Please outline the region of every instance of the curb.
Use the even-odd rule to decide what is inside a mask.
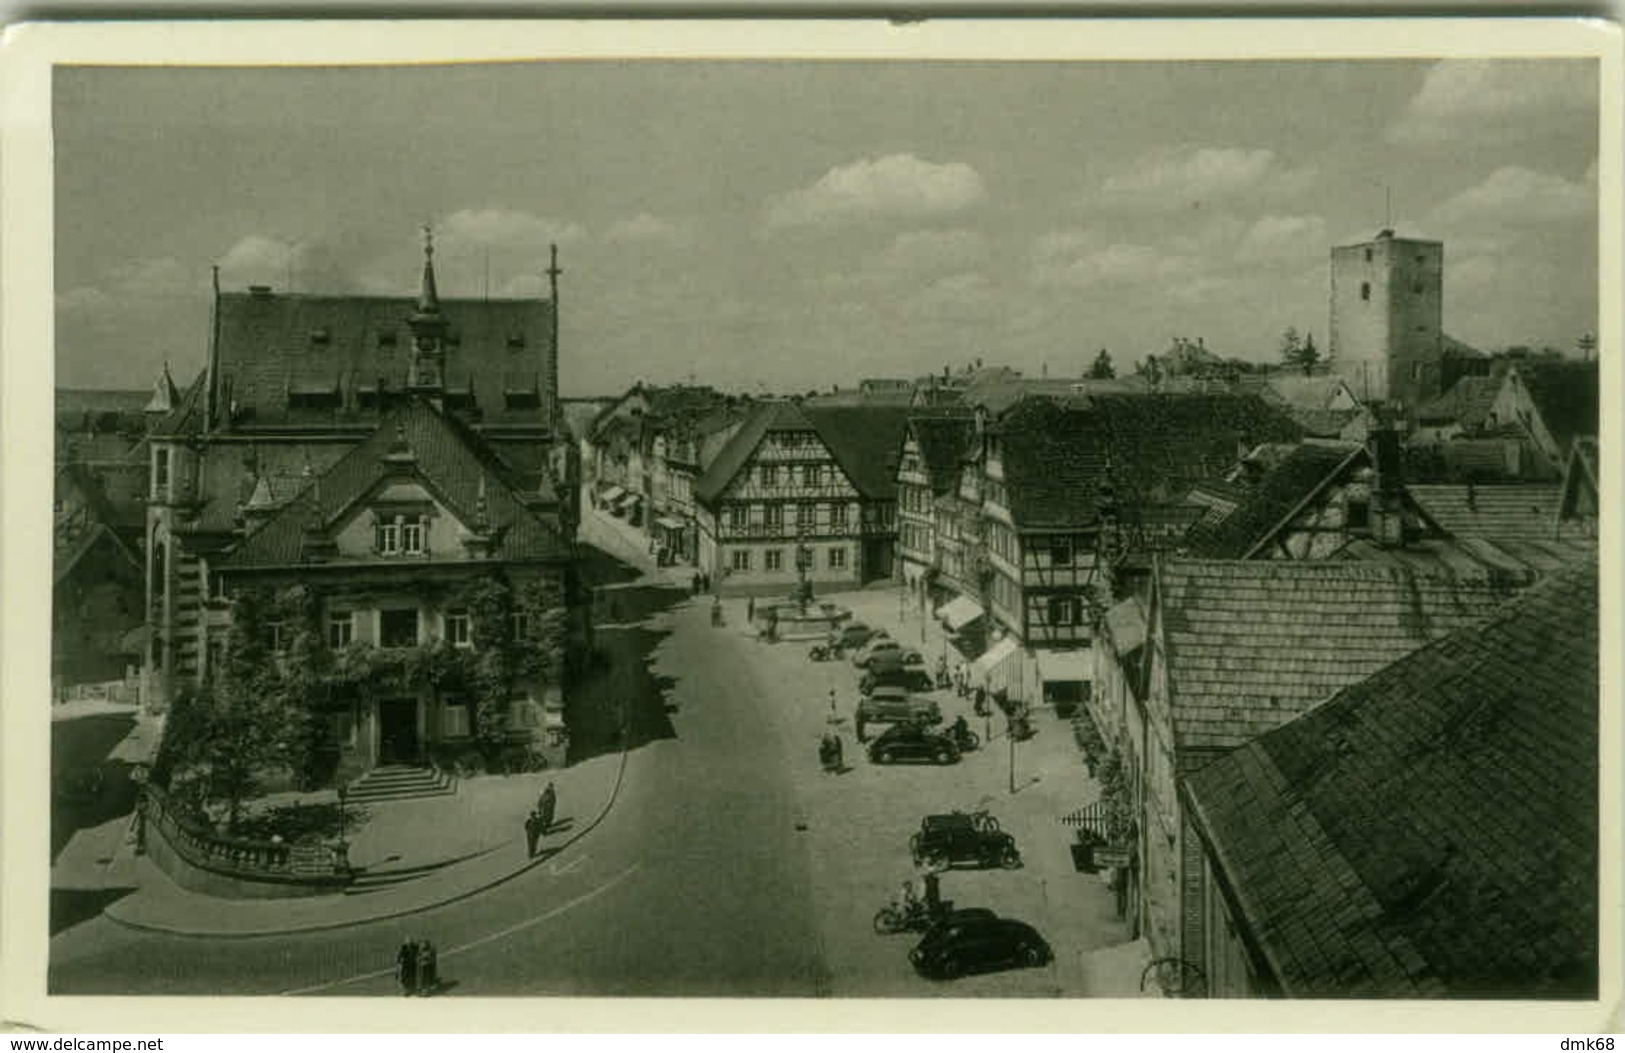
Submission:
[[[504,884],[544,863],[550,862],[600,825],[612,809],[621,791],[627,767],[630,715],[628,711],[623,718],[621,747],[614,779],[607,798],[595,817],[551,852],[529,859],[523,864],[501,875],[470,888],[458,890],[431,902],[391,909],[386,907],[381,912],[341,921],[319,921],[308,924],[231,932],[190,930],[133,921],[116,915],[117,902],[104,909],[102,916],[120,926],[133,931],[199,939],[253,939],[313,932],[334,931],[413,915],[471,898]],[[499,851],[504,846],[499,844],[478,855]],[[461,861],[469,862],[476,856]]]

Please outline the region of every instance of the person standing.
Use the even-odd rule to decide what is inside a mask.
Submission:
[[[539,798],[538,807],[541,833],[545,835],[552,828],[555,816],[557,795],[554,783],[550,780]]]
[[[418,948],[415,941],[409,940],[402,943],[397,954],[397,977],[404,996],[416,995],[418,983]]]
[[[527,847],[527,858],[532,858],[536,855],[537,847],[543,831],[541,816],[539,810],[533,810],[527,817],[524,824]]]
[[[422,996],[430,996],[437,986],[437,953],[431,941],[424,940],[419,945],[417,959],[417,993]]]
[[[755,609],[753,597],[747,597],[746,621],[747,627],[754,623],[754,613]]]
[[[942,911],[942,902],[940,894],[940,879],[938,873],[934,870],[926,872],[923,878],[925,906],[930,914],[935,915]]]

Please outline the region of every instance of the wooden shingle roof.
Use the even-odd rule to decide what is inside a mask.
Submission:
[[[1450,634],[1343,690],[1316,710],[1252,741],[1187,778],[1183,792],[1242,923],[1289,997],[1595,998],[1597,993],[1598,859],[1598,600],[1596,564],[1582,564],[1541,584],[1487,623]]]
[[[1416,484],[1407,487],[1416,501],[1442,529],[1453,535],[1499,539],[1546,540],[1554,536],[1556,510],[1561,497],[1561,486],[1556,484],[1498,484],[1472,485]]]
[[[1491,616],[1510,595],[1507,586],[1485,580],[1452,580],[1421,575],[1398,565],[1349,562],[1251,561],[1247,562],[1168,559],[1157,568],[1157,589],[1177,745],[1182,750],[1229,750],[1305,712],[1338,691],[1437,638]]]

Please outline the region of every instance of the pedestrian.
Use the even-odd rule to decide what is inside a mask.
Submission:
[[[536,854],[538,844],[543,832],[541,813],[537,810],[533,810],[527,817],[524,824],[527,844],[527,858],[533,858]]]
[[[940,894],[940,878],[936,871],[927,871],[923,878],[925,903],[928,911],[934,915],[940,912],[942,908],[942,902]]]
[[[747,623],[753,622],[754,618],[754,610],[755,610],[753,597],[747,597]]]
[[[434,993],[438,983],[437,976],[437,952],[431,941],[424,940],[419,943],[417,958],[417,972],[418,986],[417,993],[421,996],[428,996]]]
[[[837,707],[837,694],[836,689],[832,687],[829,691],[829,722],[833,724],[839,722]]]
[[[701,591],[701,577],[698,571],[693,573],[691,580],[691,587],[693,595],[699,595]]]
[[[984,686],[978,685],[974,691],[974,703],[973,708],[976,715],[983,716],[988,716],[990,712],[987,701],[987,694]]]
[[[415,941],[407,940],[400,946],[397,956],[397,977],[404,995],[416,995],[418,983],[418,948]]]
[[[550,780],[538,800],[538,810],[541,823],[541,831],[544,835],[551,830],[554,821],[557,799],[557,795],[554,783]]]

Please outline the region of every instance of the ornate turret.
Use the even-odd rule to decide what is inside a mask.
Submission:
[[[172,379],[167,359],[155,381],[153,394],[145,408],[145,413],[153,415],[164,415],[172,412],[179,401],[179,393]]]
[[[424,250],[425,258],[421,286],[416,308],[407,321],[414,337],[408,387],[413,390],[433,394],[442,394],[444,390],[446,337],[449,323],[441,312],[433,263],[432,228],[424,226]]]
[[[303,472],[310,484],[307,488],[306,522],[301,537],[300,554],[302,562],[311,563],[325,562],[337,555],[337,543],[326,530],[322,506],[320,477],[314,473],[308,461]]]
[[[484,559],[492,556],[493,546],[493,533],[489,519],[486,484],[483,474],[479,481],[478,490],[472,520],[463,539],[463,544],[471,559]]]

